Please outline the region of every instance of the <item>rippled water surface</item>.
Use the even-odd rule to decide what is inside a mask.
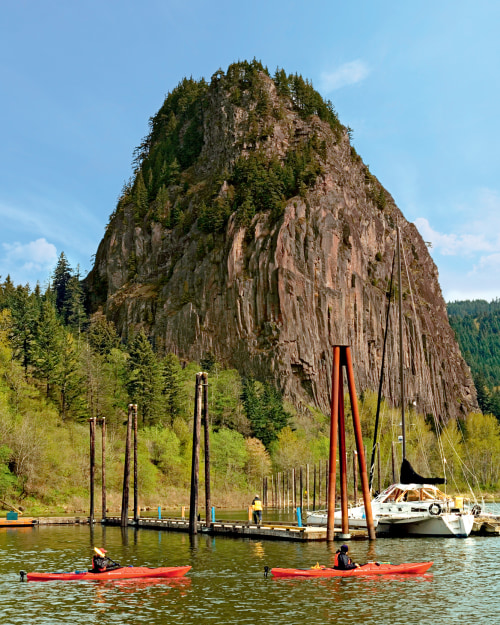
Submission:
[[[0,529],[1,560],[0,565],[0,624],[42,625],[72,623],[129,624],[140,623],[145,625],[210,623],[227,624],[305,624],[309,625],[369,623],[379,624],[500,623],[500,537],[473,537],[466,539],[379,539],[371,544],[367,541],[350,541],[351,556],[357,561],[378,560],[396,563],[429,560],[435,561],[428,575],[415,576],[327,579],[264,579],[263,566],[307,567],[317,563],[330,564],[339,544],[315,543],[308,544],[213,537],[201,534],[193,540],[183,533],[99,527],[93,530],[87,526],[51,526],[21,529]],[[169,581],[126,580],[113,582],[20,582],[19,571],[65,571],[89,568],[94,546],[104,546],[112,558],[124,564],[162,566],[191,564],[192,568],[185,579]]]

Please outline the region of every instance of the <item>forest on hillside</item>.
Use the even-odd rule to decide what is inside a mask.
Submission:
[[[262,477],[327,460],[329,451],[329,418],[312,407],[303,414],[284,404],[279,390],[266,380],[244,379],[235,369],[225,369],[210,353],[199,363],[182,361],[174,354],[158,354],[142,330],[124,343],[100,311],[88,318],[79,271],[72,271],[63,252],[46,290],[13,284],[9,277],[0,283],[0,499],[21,505],[33,513],[43,509],[84,512],[88,507],[89,459],[89,417],[107,418],[107,484],[110,507],[118,511],[121,494],[127,407],[129,403],[138,403],[140,505],[185,505],[189,500],[195,372],[208,371],[213,504],[220,506],[245,506],[251,493],[260,491]],[[492,415],[471,415],[461,423],[452,421],[440,429],[409,408],[408,454],[417,471],[445,474],[454,491],[466,491],[471,484],[465,460],[474,467],[479,487],[492,491],[500,489],[500,424]],[[398,438],[399,412],[383,403],[380,438],[382,481],[387,485],[391,480],[391,447]],[[359,396],[363,435],[367,449],[371,448],[376,409],[376,395],[367,390]],[[347,450],[354,450],[352,426],[347,427]],[[447,458],[446,466],[441,463],[442,454]]]
[[[500,298],[489,302],[482,300],[471,300],[452,302],[447,305],[450,323],[454,331],[463,355],[470,368],[477,391],[479,406],[484,413],[493,413],[500,421]]]

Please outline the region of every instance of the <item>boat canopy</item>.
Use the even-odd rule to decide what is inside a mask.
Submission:
[[[436,501],[436,500],[447,501],[451,500],[448,496],[433,485],[429,484],[408,484],[396,483],[386,489],[376,497],[374,501],[380,503],[389,502]]]
[[[436,477],[426,478],[419,475],[415,472],[410,463],[405,457],[402,461],[400,473],[400,482],[403,484],[445,484],[446,480],[440,477]]]

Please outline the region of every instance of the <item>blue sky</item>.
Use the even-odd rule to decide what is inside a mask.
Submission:
[[[181,0],[82,0],[73,3],[60,0],[3,0],[0,30],[0,276],[10,274],[16,283],[45,283],[61,251],[86,274],[124,182],[130,177],[133,151],[148,131],[148,120],[161,105],[166,94],[185,76],[210,79],[213,73],[235,61],[257,58],[273,72],[278,66],[311,80],[315,88],[334,104],[341,121],[353,129],[353,142],[358,152],[393,197],[408,220],[415,222],[425,240],[432,243],[431,253],[439,269],[441,286],[446,300],[500,297],[500,36],[500,3],[495,1],[423,0],[416,2],[373,0],[255,1],[249,4],[225,1]]]

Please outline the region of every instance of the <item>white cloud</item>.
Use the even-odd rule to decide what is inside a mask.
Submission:
[[[431,243],[433,249],[446,256],[455,255],[468,256],[472,256],[480,252],[492,252],[498,249],[498,238],[495,232],[494,240],[488,240],[486,236],[482,234],[443,234],[438,232],[431,227],[428,220],[424,218],[417,218],[414,223],[425,241]]]
[[[322,92],[323,91],[327,93],[351,84],[355,84],[365,79],[369,73],[369,68],[364,62],[358,59],[344,64],[337,68],[331,72],[322,72],[320,76]]]
[[[11,243],[1,243],[4,251],[4,256],[2,260],[3,270],[9,273],[20,282],[24,283],[27,277],[29,279],[39,272],[45,272],[53,267],[57,260],[57,250],[55,246],[44,238],[41,238],[24,244],[19,242]]]

